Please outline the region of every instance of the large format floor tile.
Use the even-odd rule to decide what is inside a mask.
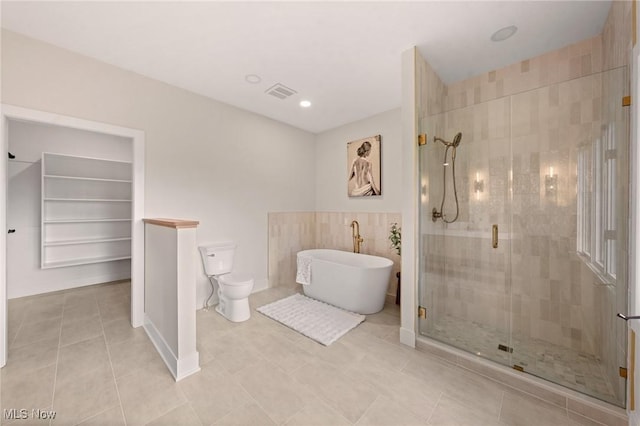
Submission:
[[[54,420],[2,420],[6,425],[82,425],[86,426],[155,425],[205,426],[214,425],[336,425],[534,425],[542,426],[599,424],[577,414],[500,384],[434,357],[399,344],[398,333],[400,318],[398,305],[389,305],[327,348],[256,312],[255,308],[287,296],[296,290],[289,288],[270,289],[251,295],[252,317],[244,323],[231,323],[211,309],[197,311],[197,346],[200,356],[201,371],[176,383],[142,328],[134,329],[130,326],[130,283],[119,282],[9,301],[9,360],[0,375],[0,410],[37,408],[57,412]]]

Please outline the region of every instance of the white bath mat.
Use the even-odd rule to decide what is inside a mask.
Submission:
[[[301,294],[295,294],[281,300],[259,307],[257,311],[322,344],[327,346],[334,342],[367,318],[363,315],[347,311],[333,306],[307,297]]]

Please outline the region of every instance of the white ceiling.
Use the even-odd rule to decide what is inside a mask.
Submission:
[[[415,45],[446,83],[456,82],[596,35],[601,33],[611,2],[604,1],[499,1],[363,2],[359,1],[317,2],[223,2],[211,1],[189,2],[59,2],[1,1],[2,27],[100,60],[292,125],[316,133],[401,106],[401,53]],[[276,82],[298,91],[286,101],[267,95],[265,91]],[[498,43],[489,41],[493,32],[511,24],[520,29],[511,39]],[[257,74],[263,79],[258,85],[245,82],[246,74]],[[309,109],[299,108],[298,101],[308,98],[313,104]]]

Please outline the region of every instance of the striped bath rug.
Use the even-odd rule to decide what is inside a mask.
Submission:
[[[307,297],[301,294],[295,294],[285,298],[257,308],[257,311],[326,346],[334,342],[365,320],[366,316],[338,308],[328,304]]]

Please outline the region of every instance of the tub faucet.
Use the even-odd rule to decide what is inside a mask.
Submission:
[[[353,249],[354,253],[360,253],[360,244],[364,241],[362,237],[360,236],[359,231],[359,223],[355,220],[351,222],[352,232],[353,244],[354,248]]]

